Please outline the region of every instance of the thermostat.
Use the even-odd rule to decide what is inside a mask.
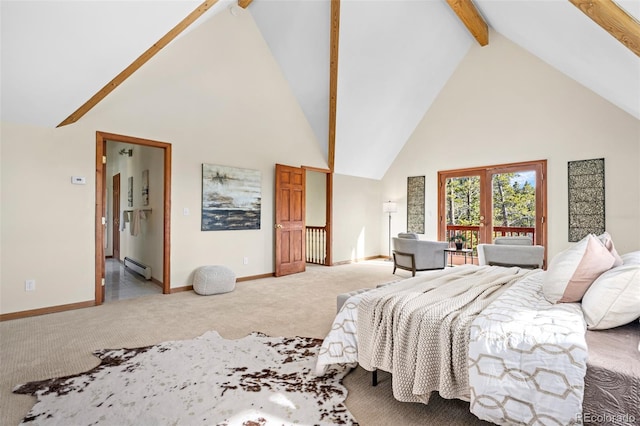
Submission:
[[[73,184],[77,184],[82,185],[86,184],[86,179],[85,177],[77,176],[72,176],[71,179],[71,183]]]

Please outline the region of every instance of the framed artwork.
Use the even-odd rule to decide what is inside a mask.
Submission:
[[[604,158],[568,162],[568,205],[569,209],[568,240],[576,243],[590,233],[598,235],[605,231],[605,179]]]
[[[142,194],[142,202],[143,206],[148,206],[149,204],[149,170],[143,170],[142,173],[141,187],[142,189],[141,196]]]
[[[202,196],[201,231],[261,229],[261,171],[216,165],[202,164]]]
[[[129,176],[131,177],[128,177],[128,207],[133,207],[133,176]]]
[[[419,176],[415,177],[408,177],[407,186],[407,232],[413,233],[424,234],[425,230],[425,176]]]

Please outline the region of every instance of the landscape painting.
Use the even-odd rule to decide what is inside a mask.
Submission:
[[[244,169],[218,165],[202,164],[202,194],[201,231],[231,230],[245,230],[260,229],[261,223],[261,172],[256,170]]]

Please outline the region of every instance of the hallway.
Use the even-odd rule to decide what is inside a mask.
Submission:
[[[162,288],[151,281],[147,281],[139,275],[126,269],[122,263],[115,259],[111,258],[107,258],[105,262],[105,303],[120,300],[134,298],[154,294],[158,294],[162,293]]]

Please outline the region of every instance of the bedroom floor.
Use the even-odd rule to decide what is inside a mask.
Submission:
[[[159,293],[135,299],[121,300],[89,308],[0,322],[0,424],[18,424],[35,402],[35,397],[11,393],[13,386],[29,381],[74,374],[96,367],[97,360],[92,351],[104,348],[139,347],[170,340],[193,338],[213,329],[226,339],[242,338],[254,330],[273,336],[303,336],[323,338],[329,332],[335,314],[337,294],[411,277],[411,272],[402,271],[393,276],[391,262],[374,261],[330,267],[308,265],[306,272],[278,278],[272,277],[258,280],[238,282],[233,292],[211,296],[200,296],[191,291],[165,295]],[[378,387],[371,387],[371,374],[358,367],[344,379],[348,392],[346,406],[362,426],[384,426],[392,424],[414,426],[446,424],[453,426],[487,425],[470,414],[468,403],[456,400],[445,400],[434,395],[429,404],[403,403],[393,399],[390,374],[380,374]]]

